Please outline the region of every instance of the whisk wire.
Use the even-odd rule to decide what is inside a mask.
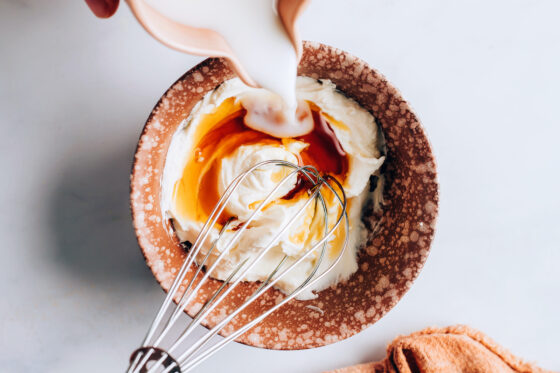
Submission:
[[[284,178],[269,194],[259,205],[256,209],[228,243],[213,264],[206,272],[203,277],[180,305],[176,309],[171,318],[171,325],[175,322],[183,311],[207,280],[210,275],[219,264],[222,258],[226,256],[231,248],[240,237],[264,206],[268,204],[277,190],[284,184],[295,174],[303,168],[298,167],[298,169],[294,171]],[[306,206],[310,203],[311,199],[308,199],[305,204],[298,212],[280,231],[262,251],[257,257],[252,260],[248,267],[244,269],[242,273],[239,277],[220,297],[217,301],[217,303],[221,302],[233,289],[240,282],[242,277],[246,275],[266,253],[305,210]],[[173,353],[176,347],[188,337],[196,325],[193,323],[193,327],[189,327],[174,345],[169,349],[169,353]],[[165,328],[160,337],[156,340],[156,344],[160,343],[163,338],[169,332],[170,328]],[[210,310],[202,315],[203,319],[212,311]],[[190,282],[194,281],[194,275]],[[195,248],[193,244],[191,251]],[[200,250],[199,246],[196,250]],[[217,219],[217,215],[214,219]]]
[[[275,244],[305,210],[312,200],[310,197],[304,204],[279,231],[251,262],[231,285],[220,296],[216,302],[217,303],[221,302],[228,294],[234,290],[237,285],[241,282],[243,277],[257,264]],[[234,240],[239,237],[248,226],[251,220],[268,202],[266,198],[246,222],[243,227],[239,229],[233,239],[229,242],[224,251],[209,270],[205,273],[205,277],[200,281],[198,286],[191,294],[196,293],[210,274],[219,263],[220,257],[225,255],[232,245]],[[196,325],[191,326],[170,348],[168,352],[172,354],[177,347],[185,340],[192,331]],[[245,308],[251,302],[249,300],[229,315],[235,315]],[[291,173],[276,187],[274,191],[270,193],[268,197],[272,196],[281,183],[290,177]],[[207,310],[202,316],[202,318],[206,317],[212,310]],[[321,191],[318,188],[314,193],[314,197]],[[233,319],[228,316],[226,319]],[[210,333],[210,337],[215,335]],[[197,342],[195,346],[199,343]]]
[[[245,172],[237,176],[228,187],[216,205],[200,232],[190,250],[164,301],[152,323],[150,328],[143,342],[142,347],[146,347],[150,345],[158,345],[168,333],[173,325],[189,303],[193,295],[198,291],[200,287],[196,287],[192,292],[188,291],[194,283],[196,276],[192,277],[181,299],[181,302],[168,320],[163,330],[157,339],[151,343],[151,339],[169,306],[175,294],[182,283],[186,274],[193,263],[201,245],[205,242],[207,237],[225,208],[229,199],[238,186],[255,170],[263,166],[274,163],[290,163],[282,161],[265,161],[255,165]],[[218,263],[227,252],[234,242],[246,228],[249,223],[265,204],[261,203],[259,207],[251,216],[243,227],[236,234],[218,258],[215,263]],[[153,352],[149,350],[138,364],[138,369],[134,369],[131,373],[138,373],[140,367],[144,366]],[[271,199],[272,195],[285,183],[288,178],[286,176],[269,194],[267,199]],[[204,283],[208,276],[206,274],[198,284]],[[211,273],[214,268],[212,268],[206,273]]]
[[[263,293],[275,284],[278,280],[271,282],[273,277],[278,271],[285,260],[285,256],[263,284],[246,300],[244,304],[239,307],[214,327],[210,331],[207,335],[197,342],[189,349],[183,353],[179,359],[180,362],[188,355],[193,354],[223,328],[230,321]],[[305,205],[298,210],[298,211],[280,231],[251,263],[249,267],[244,270],[243,274],[240,275],[238,280],[227,290],[231,292],[240,281],[241,283],[241,278],[254,267],[259,260],[263,257],[282,235],[296,220],[303,212],[312,200],[309,198]],[[306,279],[305,283],[311,278],[318,268],[324,253],[325,247],[324,245],[322,254],[310,276]],[[217,302],[218,303],[228,295],[224,293]],[[319,194],[319,189],[315,190],[314,194]],[[172,353],[175,346],[171,348],[169,352]],[[296,266],[293,264],[290,269]],[[325,213],[325,219],[328,217]],[[203,316],[205,317],[210,311]],[[326,213],[326,205],[324,208]],[[308,252],[311,253],[313,249]],[[185,337],[184,334],[181,338]]]
[[[311,286],[320,280],[331,270],[338,264],[342,257],[342,252],[328,268],[305,286],[301,286],[280,302],[233,333],[229,335],[200,355],[194,358],[192,361],[181,364],[181,372],[188,372],[197,366],[228,343],[240,336],[256,325],[269,315],[300,294],[307,286]],[[344,208],[342,216],[345,220],[345,231],[349,232],[349,221]],[[288,271],[295,266],[309,254],[313,251],[311,250],[290,267],[286,270]],[[346,248],[348,243],[348,236],[346,234],[343,247]],[[341,219],[339,219],[331,231],[337,229]],[[275,284],[273,282],[263,290],[263,292],[267,290]],[[320,244],[319,242],[316,246],[317,248]],[[334,182],[338,182],[334,178]]]
[[[148,333],[145,338],[142,347],[148,346],[149,344],[158,345],[168,333],[175,322],[191,300],[193,295],[201,288],[198,285],[190,294],[187,289],[183,294],[182,301],[175,310],[167,322],[163,330],[157,339],[152,344],[150,341],[173,298],[195,258],[201,246],[205,241],[212,227],[216,224],[217,220],[224,210],[229,199],[238,186],[255,170],[263,166],[274,163],[281,164],[291,167],[295,166],[299,172],[299,170],[306,167],[298,167],[288,162],[271,160],[262,162],[255,165],[245,172],[237,176],[228,187],[216,205],[191,248],[162,305],[153,321]],[[244,225],[232,239],[215,262],[216,265],[245,230],[248,225],[262,208],[272,197],[275,192],[288,180],[291,175],[298,171],[293,171],[289,176],[284,178],[269,194],[265,200],[259,206]],[[134,369],[132,373],[138,373],[140,368],[146,364],[153,351],[149,350],[138,364],[138,369]],[[213,266],[207,273],[199,283],[201,285],[207,280],[208,274],[212,272],[215,266]],[[197,276],[193,276],[187,287],[189,290]]]
[[[245,333],[269,315],[322,279],[340,260],[348,245],[349,220],[346,211],[346,198],[343,187],[335,178],[328,175],[322,177],[315,167],[309,166],[299,166],[286,161],[272,160],[258,163],[234,179],[219,200],[190,249],[163,303],[159,309],[145,337],[141,347],[132,355],[128,373],[144,372],[153,373],[162,369],[164,373],[180,372],[188,372],[233,340]],[[308,198],[297,211],[259,252],[255,258],[246,259],[233,269],[226,279],[203,304],[182,332],[166,350],[161,349],[160,345],[175,325],[177,321],[222,260],[226,256],[255,218],[271,202],[278,190],[296,176],[304,178],[311,186],[308,190]],[[180,346],[193,331],[237,286],[308,208],[315,201],[315,212],[312,216],[312,225],[316,216],[319,203],[323,209],[324,231],[323,237],[313,244],[285,267],[289,258],[286,254],[267,277],[258,287],[241,305],[224,317],[201,338],[194,343],[175,359],[172,357]],[[225,223],[186,285],[181,287],[186,276],[234,192],[249,175],[266,166],[278,166],[291,168],[293,170],[279,182],[226,243],[209,268],[205,270],[200,280],[196,281],[212,255],[230,224],[231,220]],[[279,302],[232,332],[206,350],[201,351],[217,334],[248,306],[279,282],[284,276],[323,246],[310,273],[301,284]],[[339,227],[344,218],[344,242],[337,256],[326,269],[318,273],[326,252],[328,241],[332,235]],[[324,186],[331,191],[342,208],[333,226],[329,229],[328,210],[321,188]],[[164,316],[175,298],[176,306],[170,316],[163,323]],[[162,329],[158,336],[154,336],[158,329]],[[183,292],[177,302],[179,290]],[[336,185],[337,191],[332,187],[331,182]]]

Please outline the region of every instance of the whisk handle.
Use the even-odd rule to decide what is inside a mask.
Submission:
[[[147,373],[149,370],[149,363],[151,362],[156,363],[167,372],[172,373],[181,373],[178,362],[164,350],[156,347],[145,346],[147,347],[141,347],[137,349],[131,354],[130,361],[131,366],[139,363],[142,365],[139,369],[135,366],[134,372]]]

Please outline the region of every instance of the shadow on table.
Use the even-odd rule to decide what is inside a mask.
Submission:
[[[134,146],[124,146],[117,150],[104,149],[86,154],[79,153],[77,158],[67,160],[53,193],[50,217],[51,227],[55,240],[55,260],[72,274],[79,278],[92,281],[97,285],[105,285],[108,289],[117,282],[136,283],[140,286],[146,286],[147,281],[153,282],[153,278],[143,259],[136,240],[132,225],[129,203],[129,178],[134,150]]]
[[[386,358],[386,354],[387,346],[390,341],[377,341],[370,344],[371,350],[362,357],[360,364],[375,362],[378,362]]]

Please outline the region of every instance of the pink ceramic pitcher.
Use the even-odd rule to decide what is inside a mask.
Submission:
[[[164,44],[179,51],[202,56],[223,57],[229,60],[232,67],[243,81],[250,86],[258,86],[255,82],[247,73],[221,34],[213,30],[193,27],[181,24],[166,17],[151,7],[143,0],[126,0],[135,16],[148,33]],[[299,60],[302,50],[301,41],[297,32],[295,25],[297,19],[304,9],[309,0],[276,0],[277,12],[293,44]]]

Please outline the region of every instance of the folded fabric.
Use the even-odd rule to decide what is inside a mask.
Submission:
[[[467,326],[460,325],[443,328],[428,328],[410,335],[397,337],[387,348],[387,355],[384,360],[335,370],[328,373],[488,373],[543,373],[550,372],[523,361],[509,352],[482,333]]]

